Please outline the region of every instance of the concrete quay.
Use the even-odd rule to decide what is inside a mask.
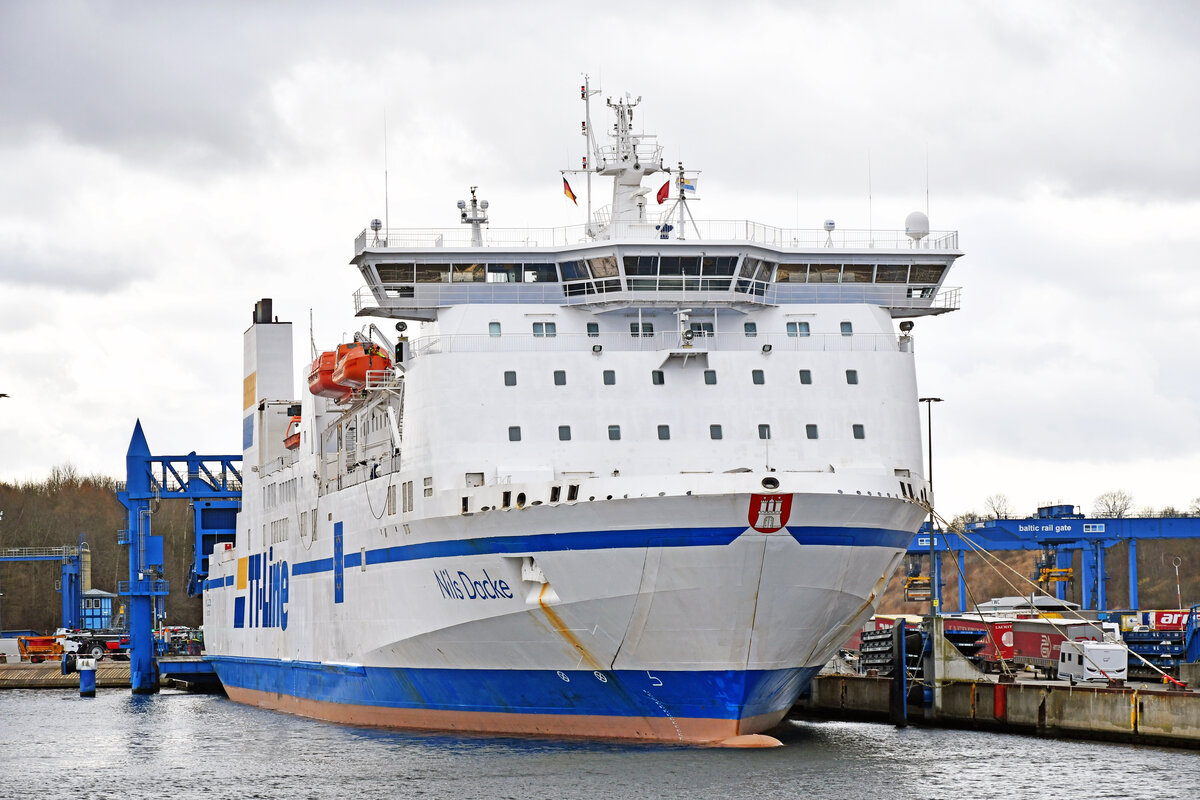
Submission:
[[[989,679],[939,681],[941,706],[937,711],[909,703],[908,712],[909,724],[978,729],[1064,738],[1097,739],[1200,749],[1200,693],[1168,689],[1156,684],[1137,684],[1116,688],[1040,680],[1028,680],[1022,676],[1012,684]],[[814,678],[810,695],[795,707],[790,716],[802,718],[862,720],[889,722],[892,679],[831,673]]]
[[[19,662],[0,663],[0,690],[11,689],[79,689],[80,676],[76,673],[63,676],[60,662],[56,660],[39,663]],[[162,657],[158,661],[163,676],[160,686],[182,685],[190,688],[214,684],[210,666],[199,657]],[[96,688],[131,688],[130,662],[104,658],[96,665]]]

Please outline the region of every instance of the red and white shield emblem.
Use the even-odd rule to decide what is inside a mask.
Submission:
[[[772,532],[780,529],[787,524],[790,514],[793,498],[793,494],[778,494],[774,495],[752,494],[748,511],[748,522],[753,529],[760,532]]]

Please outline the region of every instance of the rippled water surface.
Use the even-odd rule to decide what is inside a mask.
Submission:
[[[1200,778],[1200,754],[1184,750],[1034,738],[861,723],[789,723],[780,736],[787,746],[769,750],[730,750],[401,733],[333,725],[237,705],[221,697],[165,692],[157,696],[138,696],[112,688],[86,700],[73,691],[23,690],[0,692],[0,796],[56,798],[395,798],[798,798],[1070,798],[1194,798]]]

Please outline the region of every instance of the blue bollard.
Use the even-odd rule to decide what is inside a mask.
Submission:
[[[94,697],[96,690],[96,660],[91,658],[77,658],[76,664],[80,677],[80,697]]]

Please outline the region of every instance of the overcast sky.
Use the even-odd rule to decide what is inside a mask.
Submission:
[[[1124,488],[1141,507],[1186,506],[1200,494],[1200,258],[1200,7],[1193,3],[1019,2],[694,3],[611,7],[562,3],[261,3],[0,2],[0,393],[0,480],[41,480],[56,464],[119,477],[135,418],[140,417],[154,454],[237,452],[240,445],[241,339],[256,298],[273,297],[279,318],[295,322],[296,362],[307,359],[310,310],[316,344],[327,349],[357,327],[351,296],[361,282],[348,263],[355,235],[383,211],[383,128],[386,114],[392,227],[453,227],[456,201],[477,183],[495,228],[583,223],[583,214],[562,197],[558,170],[579,163],[580,73],[610,94],[643,96],[638,123],[661,137],[667,160],[702,170],[697,217],[815,228],[831,217],[843,228],[902,228],[906,213],[925,207],[927,153],[932,228],[958,230],[965,254],[946,283],[963,288],[961,311],[916,323],[919,391],[946,399],[933,413],[937,505],[948,518],[1003,492],[1019,516],[1051,501],[1090,508],[1101,492]]]

